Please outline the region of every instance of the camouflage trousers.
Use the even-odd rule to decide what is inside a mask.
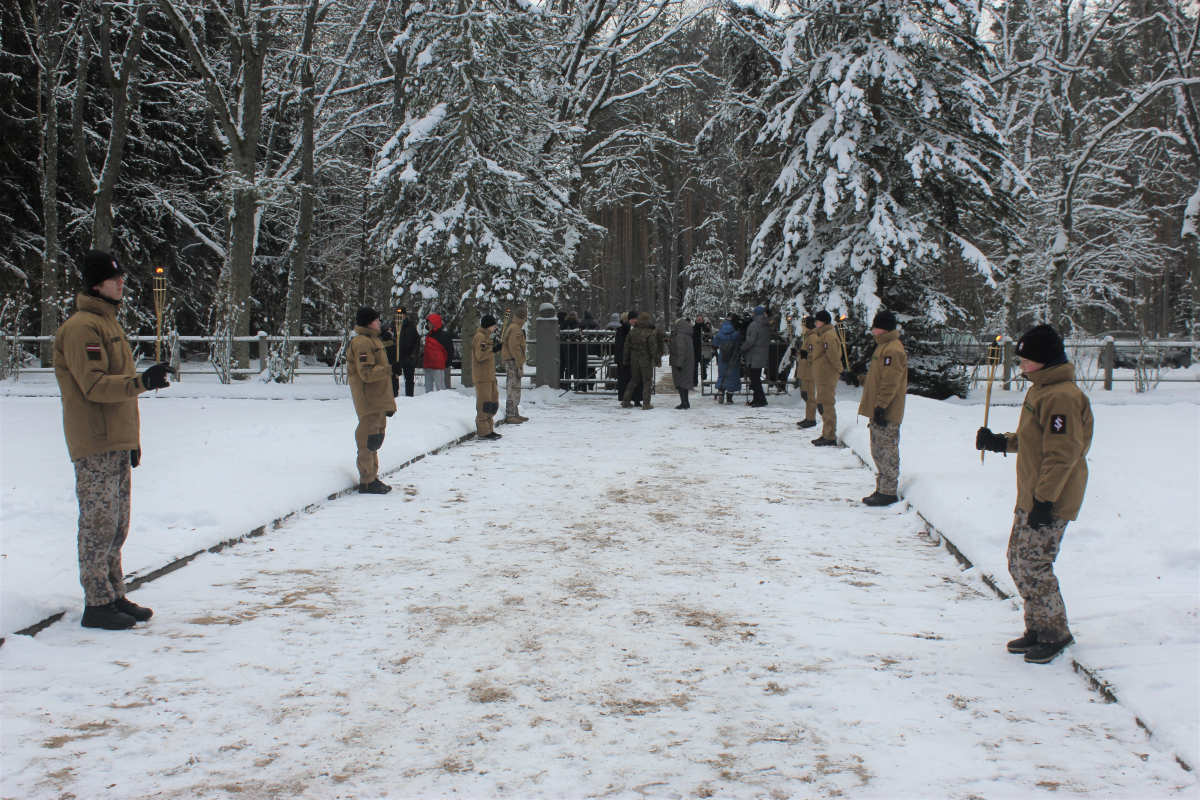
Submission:
[[[651,362],[638,359],[631,359],[631,377],[621,400],[630,402],[640,387],[644,403],[649,403],[654,387],[654,367]]]
[[[506,417],[516,417],[519,413],[519,406],[521,398],[521,391],[522,369],[518,367],[514,358],[504,361],[506,376]]]
[[[1065,606],[1052,567],[1058,554],[1068,521],[1054,517],[1052,523],[1036,530],[1028,526],[1028,512],[1017,507],[1008,546],[1009,571],[1024,602],[1024,613],[1026,629],[1037,633],[1040,641],[1058,642],[1070,636]]]
[[[900,424],[889,422],[884,426],[878,426],[873,422],[869,424],[871,453],[877,469],[877,491],[882,494],[896,496],[898,492]]]
[[[130,450],[117,450],[87,456],[74,462],[79,509],[78,534],[78,554],[80,581],[84,590],[86,604],[90,606],[104,605],[124,596],[125,591],[121,557],[121,549],[127,537],[130,519],[130,485],[131,473]]]

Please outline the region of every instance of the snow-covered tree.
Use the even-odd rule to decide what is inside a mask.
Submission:
[[[867,323],[880,305],[894,310],[916,340],[963,315],[954,300],[939,287],[939,273],[947,259],[963,259],[989,279],[994,268],[969,236],[972,228],[1012,229],[1015,211],[1004,188],[1004,178],[1020,183],[993,115],[994,92],[979,71],[981,53],[974,32],[981,20],[979,6],[971,0],[850,0],[793,0],[783,15],[773,18],[756,8],[731,4],[729,18],[743,26],[774,59],[779,72],[758,102],[767,117],[758,141],[783,146],[783,164],[766,201],[768,213],[754,241],[747,285],[803,312],[825,308]],[[917,353],[913,359],[915,390],[943,396],[961,390],[961,383],[940,364]],[[769,18],[765,34],[756,24]]]
[[[689,316],[703,314],[712,319],[721,319],[734,310],[739,296],[740,284],[735,260],[731,255],[714,247],[697,254],[683,272],[689,284],[682,302],[682,314]]]
[[[580,281],[572,269],[575,246],[588,223],[569,202],[569,167],[558,157],[559,149],[544,147],[555,132],[551,114],[553,72],[546,56],[546,22],[541,10],[528,5],[484,0],[460,0],[426,7],[414,5],[392,47],[407,49],[406,62],[418,89],[406,98],[406,119],[379,154],[371,185],[384,193],[383,217],[374,232],[375,242],[393,268],[396,298],[417,306],[437,306],[453,313],[464,303],[479,308],[556,294],[562,285]]]

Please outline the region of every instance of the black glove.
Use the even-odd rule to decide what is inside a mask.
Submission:
[[[802,400],[806,402],[807,404],[808,398],[808,394],[807,392],[802,390],[800,393]]]
[[[872,418],[872,422],[877,426],[882,427],[886,427],[888,421],[886,417],[887,412],[885,408],[879,407],[875,407]]]
[[[803,349],[800,350],[799,358],[802,359],[806,359],[808,358],[807,351]]]
[[[1034,499],[1033,508],[1028,514],[1028,526],[1035,530],[1039,530],[1043,527],[1052,524],[1053,520],[1052,511],[1054,503],[1049,501],[1045,501]]]
[[[131,468],[137,468],[140,463],[140,449],[135,450],[130,450],[130,458]]]
[[[395,412],[393,411],[388,411],[390,412],[385,412],[385,416],[389,418],[394,416]]]
[[[146,369],[141,376],[141,382],[144,388],[148,390],[155,390],[169,387],[169,382],[165,375],[169,374],[173,375],[177,374],[175,369],[170,366],[168,362],[162,362],[154,365]]]
[[[860,385],[857,377],[851,370],[844,370],[840,377],[847,385],[851,385],[857,387]]]
[[[977,431],[976,444],[976,449],[981,451],[986,450],[1002,453],[1007,453],[1007,437],[1002,434],[993,433],[989,428],[982,427]]]
[[[502,348],[502,343],[495,343],[492,348],[492,353],[499,353]]]

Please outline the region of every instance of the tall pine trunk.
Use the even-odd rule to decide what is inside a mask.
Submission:
[[[59,299],[61,267],[61,254],[58,237],[59,223],[57,205],[58,179],[58,108],[59,68],[63,50],[60,7],[56,0],[48,0],[44,17],[39,26],[36,18],[39,55],[41,62],[41,90],[39,102],[44,104],[42,111],[41,147],[42,199],[45,239],[43,258],[41,304],[41,336],[54,336],[59,326]],[[42,367],[52,366],[53,344],[43,344],[40,353]]]

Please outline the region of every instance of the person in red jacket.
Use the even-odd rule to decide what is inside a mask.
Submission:
[[[446,371],[450,366],[453,349],[453,341],[443,325],[441,315],[431,313],[427,318],[429,330],[425,338],[423,365],[425,377],[425,393],[446,389]]]

